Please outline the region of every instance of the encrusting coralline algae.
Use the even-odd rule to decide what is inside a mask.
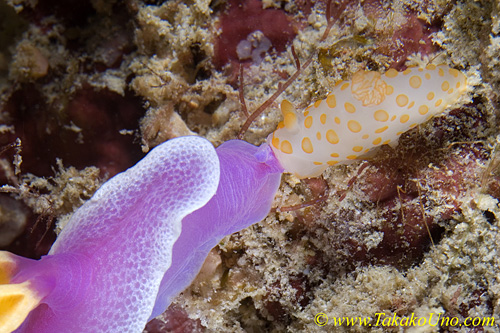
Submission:
[[[428,316],[432,313],[456,318],[498,316],[498,208],[496,200],[500,197],[494,152],[497,133],[496,112],[498,84],[498,9],[495,3],[464,1],[446,5],[441,1],[420,1],[345,3],[327,40],[317,45],[326,25],[325,4],[318,2],[308,9],[289,2],[264,1],[263,6],[284,13],[296,23],[297,36],[292,40],[302,64],[312,53],[319,55],[278,99],[289,99],[299,110],[317,99],[325,98],[330,86],[340,79],[350,79],[360,68],[384,72],[390,67],[402,70],[405,66],[445,63],[466,73],[471,90],[458,107],[403,135],[397,148],[384,147],[374,160],[329,169],[317,180],[300,180],[290,174],[284,176],[274,205],[278,210],[312,200],[327,192],[328,199],[304,209],[272,213],[262,222],[224,239],[212,252],[198,279],[178,298],[167,312],[149,324],[147,331],[175,330],[175,319],[191,318],[192,331],[321,331],[333,329],[333,316],[370,316],[382,312],[387,316]],[[112,91],[125,100],[131,89],[146,101],[146,114],[139,128],[128,124],[119,129],[132,130],[146,151],[169,138],[194,132],[203,135],[216,145],[236,137],[245,117],[240,108],[236,65],[219,71],[211,65],[218,22],[227,9],[224,3],[203,1],[163,3],[145,6],[140,2],[130,1],[120,15],[136,18],[135,26],[119,27],[118,20],[95,1],[91,25],[65,30],[64,9],[59,9],[56,16],[41,23],[32,21],[20,41],[15,43],[13,59],[29,45],[49,60],[47,74],[25,78],[30,72],[11,69],[10,80],[1,87],[3,105],[14,105],[2,109],[4,123],[15,127],[9,138],[15,138],[23,125],[8,118],[16,114],[20,95],[26,94],[27,84],[12,88],[15,82],[31,81],[30,88],[39,92],[42,108],[68,114],[67,101],[87,91],[79,100],[88,103],[93,96],[111,96],[101,90]],[[260,64],[246,63],[244,70],[244,96],[250,112],[267,99],[296,68],[289,51],[266,56]],[[106,36],[106,26],[116,26],[117,35],[134,36],[123,39],[133,48],[108,47],[119,55],[118,66],[99,59],[87,36],[98,27]],[[276,104],[250,127],[245,139],[255,144],[263,142],[281,118]],[[45,14],[42,1],[37,5],[22,2],[25,11]],[[325,327],[316,326],[314,316],[320,312],[327,314],[331,319]],[[30,141],[26,138],[22,154],[29,167]],[[37,26],[48,26],[49,20],[52,28],[40,34],[33,33]],[[59,69],[69,63],[74,72],[66,74]],[[91,135],[86,127],[80,136],[84,142]],[[116,156],[130,156],[121,148],[113,151]],[[40,40],[43,35],[53,36],[51,44]],[[70,92],[64,99],[58,98],[65,89]],[[360,326],[345,330],[368,331]],[[99,160],[79,167],[98,165]],[[1,55],[10,59],[5,47]],[[379,327],[379,331],[400,329]],[[60,58],[61,49],[69,55]],[[71,48],[68,41],[81,47]]]

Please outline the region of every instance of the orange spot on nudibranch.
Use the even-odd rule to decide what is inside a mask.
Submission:
[[[313,146],[310,139],[308,137],[304,137],[302,141],[302,149],[304,152],[309,154],[313,152]]]
[[[398,106],[403,107],[408,104],[409,100],[408,96],[404,94],[401,94],[396,97],[396,102]]]
[[[409,83],[411,87],[416,89],[420,87],[422,82],[421,78],[418,76],[412,76],[409,81]]]
[[[361,124],[357,121],[353,120],[349,120],[347,124],[348,128],[351,132],[356,133],[360,132],[362,128]]]
[[[451,75],[456,78],[459,76],[460,72],[457,70],[453,68],[449,68],[449,71],[450,75]]]
[[[336,106],[336,99],[334,94],[330,94],[327,98],[326,101],[327,105],[331,108],[335,108]]]
[[[323,100],[318,100],[314,103],[314,107],[317,108],[319,107],[322,101]]]
[[[355,113],[356,109],[353,104],[352,104],[348,102],[347,101],[344,105],[345,110],[349,113]]]
[[[280,142],[279,138],[274,137],[274,136],[273,134],[272,143],[272,144],[274,148],[279,149],[279,140]]]
[[[376,138],[375,140],[373,140],[372,144],[375,145],[376,145],[380,144],[382,140],[381,137]]]
[[[333,144],[337,144],[339,142],[339,138],[336,132],[335,131],[330,129],[326,133],[326,138],[329,143]]]
[[[324,114],[321,114],[320,118],[320,122],[323,124],[327,123],[326,122],[326,118],[327,118],[326,114],[322,113]]]
[[[381,133],[387,130],[388,128],[388,126],[385,126],[380,128],[376,130],[375,129],[375,133]]]
[[[374,114],[374,119],[377,121],[384,122],[388,120],[389,119],[389,115],[387,111],[383,110],[376,110]]]
[[[311,127],[313,123],[313,119],[312,116],[308,116],[304,121],[304,125],[306,128],[310,128]]]
[[[400,117],[400,122],[402,123],[406,123],[409,119],[410,118],[408,114],[405,114]]]
[[[418,110],[419,114],[423,115],[427,114],[429,110],[428,106],[424,105],[421,105]]]
[[[355,146],[351,149],[355,152],[361,152],[363,149],[363,147],[361,146]]]
[[[450,85],[448,81],[444,81],[441,85],[441,89],[444,91],[445,91],[449,90],[450,86]]]
[[[283,140],[281,144],[281,151],[286,154],[291,154],[293,153],[293,149],[291,143],[289,141],[285,140]]]
[[[393,68],[392,68],[388,70],[385,74],[387,77],[392,78],[397,77],[398,73],[399,74],[397,70]]]

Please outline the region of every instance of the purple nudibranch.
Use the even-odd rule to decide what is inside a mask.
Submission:
[[[196,276],[208,253],[223,237],[261,220],[267,215],[280,182],[282,168],[266,143],[259,148],[245,142],[236,140],[226,142],[216,149],[205,139],[194,136],[171,139],[157,147],[133,167],[109,180],[81,207],[76,211],[53,245],[48,255],[38,260],[26,259],[7,252],[0,252],[0,332],[137,332],[142,332],[148,320],[164,312],[170,303]]]

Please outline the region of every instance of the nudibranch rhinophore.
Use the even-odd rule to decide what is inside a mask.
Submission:
[[[320,175],[327,167],[338,164],[347,163],[364,158],[372,148],[396,141],[401,134],[431,118],[456,101],[466,89],[466,76],[459,71],[444,65],[429,64],[424,68],[411,67],[400,73],[391,68],[384,74],[372,71],[360,71],[354,74],[351,81],[339,81],[326,99],[317,101],[302,112],[296,112],[292,104],[285,99],[281,104],[281,109],[284,119],[278,126],[277,130],[270,135],[267,141],[279,161],[286,171],[294,174],[300,178],[314,177]]]

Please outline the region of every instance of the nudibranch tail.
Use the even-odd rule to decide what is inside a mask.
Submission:
[[[302,112],[295,112],[291,103],[285,100],[281,105],[284,120],[278,124],[277,129],[268,138],[268,142],[277,158],[286,171],[294,174],[300,178],[319,176],[326,168],[333,165],[351,162],[362,158],[374,147],[395,142],[402,133],[428,120],[456,101],[466,90],[467,84],[465,75],[459,71],[444,65],[435,66],[431,64],[423,68],[409,68],[401,73],[392,68],[383,74],[371,71],[360,71],[354,74],[351,80],[338,82],[326,99],[317,101]]]

